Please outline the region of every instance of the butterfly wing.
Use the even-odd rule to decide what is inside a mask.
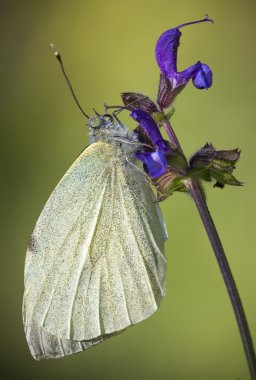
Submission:
[[[95,143],[85,150],[67,172],[50,197],[38,220],[30,242],[26,258],[25,273],[25,287],[23,307],[23,313],[26,336],[32,355],[37,359],[59,357],[86,349],[97,343],[150,316],[158,307],[165,291],[165,272],[166,260],[163,254],[163,246],[166,234],[160,211],[151,189],[144,176],[133,166],[118,159],[112,146],[104,143]]]

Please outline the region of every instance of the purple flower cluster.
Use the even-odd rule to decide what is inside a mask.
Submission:
[[[195,87],[199,89],[208,89],[212,84],[212,72],[208,65],[200,62],[200,61],[180,72],[177,71],[177,55],[179,43],[181,35],[180,28],[192,24],[208,21],[213,22],[212,20],[207,17],[204,19],[183,24],[164,32],[159,38],[157,42],[155,52],[158,65],[163,76],[170,85],[170,90],[173,94],[178,88],[183,88],[191,78]],[[166,172],[167,166],[167,156],[171,154],[171,149],[164,139],[162,137],[159,129],[156,123],[149,113],[141,109],[136,109],[131,112],[131,117],[138,122],[140,126],[145,132],[151,141],[154,149],[153,151],[145,151],[136,153],[136,158],[144,162],[148,170],[149,174],[152,178],[158,178]]]

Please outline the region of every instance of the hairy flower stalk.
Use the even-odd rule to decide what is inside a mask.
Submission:
[[[145,95],[130,92],[121,94],[126,109],[131,110],[131,117],[139,123],[137,130],[139,137],[145,148],[136,153],[136,158],[144,162],[144,167],[150,180],[157,190],[157,197],[159,201],[164,200],[176,191],[188,192],[196,205],[214,252],[232,304],[242,340],[252,380],[256,380],[256,357],[250,332],[243,306],[222,245],[207,205],[202,186],[202,181],[215,181],[214,186],[222,188],[226,185],[239,186],[243,184],[233,176],[233,171],[240,156],[240,151],[236,149],[230,150],[216,150],[212,144],[207,144],[194,154],[189,162],[185,157],[181,146],[174,132],[169,120],[173,111],[168,112],[175,98],[184,88],[191,79],[194,86],[198,89],[209,89],[212,84],[212,72],[209,66],[199,61],[181,72],[177,68],[177,53],[181,35],[180,28],[188,25],[212,20],[207,17],[204,19],[180,25],[163,33],[159,38],[156,45],[156,59],[161,72],[156,103]],[[159,127],[164,127],[170,141],[165,141],[162,137]]]

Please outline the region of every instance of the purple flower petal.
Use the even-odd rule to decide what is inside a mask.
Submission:
[[[183,24],[175,28],[168,30],[161,35],[157,42],[155,52],[157,62],[160,69],[163,75],[167,77],[170,81],[172,85],[172,90],[179,86],[184,85],[191,79],[193,80],[193,84],[199,89],[203,89],[211,87],[212,82],[212,72],[208,66],[199,62],[191,66],[185,70],[181,72],[177,72],[177,55],[179,43],[181,35],[180,28],[191,24],[209,21],[214,22],[207,17],[206,18],[196,21]]]
[[[150,152],[146,152],[140,153],[142,152],[137,152],[135,155],[136,158],[144,162],[145,163],[148,170],[149,174],[152,178],[157,178],[164,174],[166,171],[167,165],[167,161],[164,152],[160,149],[156,150],[158,151]]]
[[[167,153],[171,153],[171,149],[168,145],[164,140],[157,125],[153,119],[146,111],[138,109],[134,109],[130,115],[130,116],[139,123],[140,127],[142,127],[145,131],[151,140],[154,146],[161,149]]]
[[[208,89],[212,84],[212,72],[208,65],[204,64],[201,64],[201,67],[197,72],[193,79],[193,83],[196,88],[201,89]]]
[[[163,75],[164,75],[170,79],[177,71],[177,52],[179,44],[181,33],[178,28],[174,28],[166,31],[160,37],[157,42],[156,47],[155,53],[157,62],[160,69]]]
[[[132,111],[131,116],[135,120],[139,123],[140,127],[143,128],[151,140],[156,150],[152,152],[148,151],[142,152],[137,152],[135,155],[136,158],[144,162],[148,170],[149,174],[152,178],[157,178],[166,172],[167,162],[166,155],[172,154],[172,150],[167,143],[163,138],[157,125],[151,116],[144,110],[137,109]]]
[[[177,76],[182,78],[186,81],[187,81],[192,78],[194,78],[194,77],[201,68],[202,65],[201,62],[197,62],[196,64],[190,66],[186,69],[181,72],[180,72],[176,74]]]
[[[133,119],[137,121],[141,127],[145,130],[154,145],[157,145],[159,141],[163,140],[160,132],[154,120],[153,119],[146,111],[138,109],[134,109],[130,115]]]

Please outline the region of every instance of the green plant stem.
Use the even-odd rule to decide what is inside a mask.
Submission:
[[[222,245],[217,231],[203,195],[199,183],[192,179],[186,180],[186,185],[196,205],[214,252],[227,290],[231,301],[240,333],[252,380],[256,380],[256,358],[253,343],[245,313],[240,296],[228,262]],[[174,136],[174,140],[170,141],[182,152],[179,142],[175,134],[169,121],[165,120],[164,125],[170,139]]]

